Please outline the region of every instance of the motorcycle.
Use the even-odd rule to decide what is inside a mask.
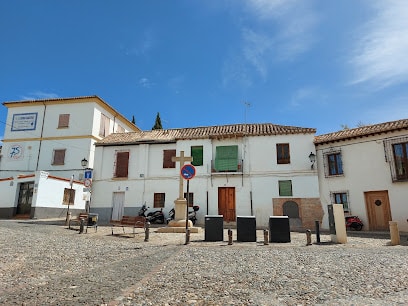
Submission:
[[[189,211],[189,212],[188,216],[190,221],[195,225],[195,224],[197,220],[196,212],[199,210],[199,206],[195,205],[194,207],[193,205],[193,211]],[[167,224],[168,223],[172,220],[174,220],[175,216],[175,210],[173,207],[169,212],[169,216],[166,220]]]
[[[361,231],[363,227],[363,223],[359,217],[357,216],[346,216],[345,219],[346,225],[346,229],[353,229],[357,231]]]
[[[149,212],[146,217],[146,212],[147,211],[149,207],[146,207],[146,204],[143,204],[143,205],[139,211],[138,215],[140,216],[144,216],[149,222],[154,223],[160,224],[164,224],[165,220],[163,211],[162,210],[162,209],[152,212]]]

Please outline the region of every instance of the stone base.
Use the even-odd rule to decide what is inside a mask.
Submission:
[[[185,233],[185,227],[164,227],[160,228],[157,228],[156,232],[161,233]],[[190,231],[190,233],[199,233],[201,229],[197,227],[189,227]]]
[[[186,220],[172,220],[168,223],[168,227],[184,227],[185,229],[186,225]],[[193,227],[192,221],[190,219],[188,222],[188,227]]]
[[[168,227],[157,228],[157,232],[160,233],[185,233],[186,225],[186,221],[184,220],[171,220],[168,225]],[[200,228],[194,227],[190,219],[188,222],[188,228],[190,229],[190,233],[199,233]]]

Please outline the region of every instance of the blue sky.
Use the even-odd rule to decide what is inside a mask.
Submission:
[[[336,1],[312,0],[211,0],[201,1],[179,0],[86,0],[36,0],[0,0],[0,101],[98,95],[130,120],[135,116],[136,124],[144,130],[149,130],[154,124],[156,113],[160,112],[163,128],[173,128],[241,123],[270,123],[316,128],[318,134],[337,131],[344,125],[370,124],[408,118],[408,1],[347,0]],[[3,135],[7,109],[0,105],[0,135]]]

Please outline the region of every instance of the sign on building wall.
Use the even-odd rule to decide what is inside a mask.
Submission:
[[[11,131],[20,131],[35,130],[37,121],[38,113],[23,113],[21,114],[15,114],[14,113],[12,122]]]
[[[24,157],[24,150],[22,145],[20,144],[11,144],[11,145],[7,153],[7,156],[9,160],[22,160]]]

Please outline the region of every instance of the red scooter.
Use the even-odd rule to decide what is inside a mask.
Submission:
[[[363,223],[359,217],[357,216],[346,216],[345,219],[346,225],[346,229],[353,229],[357,231],[361,231],[363,227]]]

